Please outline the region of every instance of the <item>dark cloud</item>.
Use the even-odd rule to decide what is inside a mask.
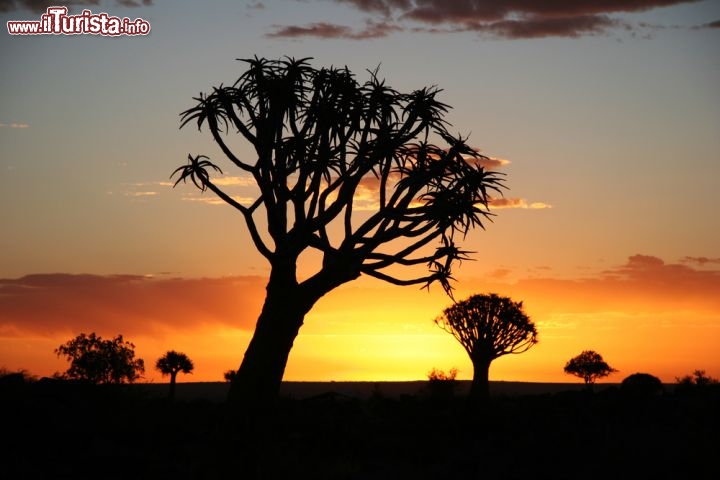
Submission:
[[[370,13],[379,13],[389,17],[393,11],[398,10],[404,11],[413,8],[413,2],[409,0],[334,0],[338,3],[345,4],[349,4],[357,8],[362,11]]]
[[[712,22],[696,26],[695,29],[711,29],[720,28],[720,20],[717,20]]]
[[[496,22],[489,24],[480,24],[474,30],[483,33],[488,33],[498,37],[521,39],[552,37],[569,37],[573,38],[586,35],[601,34],[614,27],[620,26],[621,22],[603,15],[586,16],[559,18],[546,18],[519,20],[509,20]]]
[[[185,331],[205,325],[219,325],[252,330],[264,299],[266,279],[252,276],[190,279],[180,278],[159,278],[131,275],[108,275],[38,274],[15,279],[0,279],[0,332],[20,334],[28,333],[50,335],[63,332],[86,332],[95,331],[101,334],[148,334],[169,328]]]
[[[303,27],[286,26],[278,29],[268,36],[277,37],[289,37],[312,36],[323,38],[348,38],[353,39],[372,38],[403,30],[437,33],[462,32],[474,32],[484,35],[502,38],[517,39],[552,37],[574,37],[603,34],[617,27],[633,28],[610,14],[631,13],[675,5],[696,2],[700,0],[604,0],[596,1],[564,0],[471,0],[463,1],[427,0],[333,0],[339,4],[349,5],[367,14],[383,16],[384,22],[378,25],[392,26],[392,29],[377,28],[374,35],[355,34],[350,28],[320,22]],[[398,21],[416,23],[414,27],[405,28],[397,25]],[[715,22],[707,28],[716,28]]]
[[[720,264],[720,258],[709,258],[703,256],[699,257],[685,256],[681,261],[682,263],[691,264],[697,264],[701,266],[704,266],[708,264]]]
[[[96,7],[100,5],[100,0],[66,0],[61,2],[56,0],[0,0],[0,12],[8,12],[18,10],[29,10],[35,13],[40,14],[45,13],[48,7],[60,5],[68,7],[69,11],[73,6],[82,7]],[[149,6],[153,4],[153,0],[115,0],[114,4],[125,7],[132,7]]]
[[[126,7],[135,7],[148,6],[152,5],[152,0],[144,0],[140,1],[134,0],[115,0],[118,5]]]
[[[266,34],[267,37],[274,38],[298,38],[305,37],[354,39],[352,40],[379,38],[384,37],[392,33],[403,30],[402,28],[392,23],[367,21],[364,29],[358,30],[354,30],[347,26],[322,22],[314,23],[304,26],[275,26],[275,31]]]

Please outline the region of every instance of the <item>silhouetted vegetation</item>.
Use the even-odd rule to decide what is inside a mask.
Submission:
[[[444,400],[452,397],[458,386],[456,379],[458,372],[458,368],[451,368],[447,373],[439,369],[433,368],[428,374],[428,390],[431,397]]]
[[[124,340],[122,334],[110,340],[104,340],[93,332],[88,335],[83,333],[56,348],[55,352],[59,357],[64,356],[70,362],[70,366],[64,374],[66,378],[86,381],[95,384],[109,384],[132,383],[141,377],[144,372],[144,361],[140,359],[135,359],[134,344]]]
[[[194,364],[186,354],[172,350],[170,350],[157,360],[156,365],[156,369],[160,371],[164,375],[170,375],[169,399],[173,401],[175,397],[175,387],[177,374],[182,373],[187,374],[191,373],[194,368]]]
[[[389,387],[382,387],[384,394],[364,397],[341,394],[331,382],[325,394],[299,398],[281,397],[273,419],[267,419],[262,434],[250,440],[255,443],[252,463],[246,460],[244,429],[232,404],[180,397],[173,405],[164,401],[164,389],[150,396],[147,384],[126,385],[122,388],[56,379],[43,379],[8,390],[0,384],[0,407],[4,445],[0,452],[0,475],[4,478],[142,479],[167,480],[237,478],[283,479],[296,478],[331,479],[535,479],[680,478],[711,479],[715,473],[705,460],[714,458],[720,425],[719,392],[707,387],[692,395],[666,393],[645,398],[641,404],[629,401],[619,388],[602,385],[593,396],[577,388],[552,394],[491,396],[488,401],[492,414],[481,418],[470,413],[463,398],[450,398],[442,402],[422,394],[391,395]],[[602,460],[589,463],[588,452],[601,452]]]
[[[606,363],[600,354],[591,350],[587,350],[569,360],[566,364],[564,368],[565,373],[573,375],[583,379],[588,389],[592,390],[593,386],[597,379],[605,377],[617,371]]]
[[[224,372],[223,377],[226,382],[232,382],[235,378],[237,374],[237,370],[232,370],[232,369]]]
[[[644,398],[662,394],[664,389],[660,379],[648,373],[635,373],[622,380],[621,387],[622,392],[630,396],[637,398]]]
[[[258,197],[241,204],[212,177],[224,171],[204,155],[188,156],[188,163],[175,170],[176,183],[190,181],[202,192],[209,190],[242,214],[256,248],[271,265],[266,298],[252,338],[230,390],[230,397],[249,404],[251,410],[261,409],[275,401],[292,345],[306,314],[320,298],[337,287],[364,274],[397,285],[429,285],[437,282],[449,293],[453,266],[468,255],[455,241],[489,217],[489,194],[503,187],[498,173],[484,170],[483,157],[460,136],[449,133],[444,117],[449,108],[437,99],[440,89],[431,87],[404,94],[393,89],[372,71],[368,80],[360,84],[347,68],[313,68],[307,60],[255,58],[242,60],[248,67],[233,84],[220,86],[194,99],[197,104],[182,113],[182,127],[191,122],[208,130],[231,166],[257,184]],[[318,270],[299,283],[295,270],[299,257],[310,250],[323,256]],[[227,135],[236,133],[253,147],[255,158],[236,154]],[[376,201],[369,207],[358,192],[372,190]],[[261,224],[267,224],[267,233],[259,232]]]
[[[489,395],[489,369],[492,361],[503,355],[523,353],[537,343],[537,333],[535,325],[523,311],[522,302],[513,302],[509,297],[502,297],[495,294],[474,295],[445,309],[442,316],[435,319],[435,323],[456,338],[466,350],[472,362],[474,371],[470,395],[471,399],[482,402],[486,401]]]
[[[676,391],[683,393],[695,393],[703,390],[710,386],[718,386],[718,379],[708,376],[705,371],[699,369],[694,371],[691,375],[686,375],[682,377],[676,377],[677,386],[676,387]]]

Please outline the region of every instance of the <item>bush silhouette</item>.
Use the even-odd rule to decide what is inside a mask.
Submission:
[[[648,373],[635,373],[623,379],[620,387],[622,392],[629,396],[639,398],[646,398],[662,394],[664,389],[660,379]]]
[[[456,368],[451,368],[447,373],[434,367],[428,374],[428,390],[431,397],[438,399],[446,399],[453,396],[458,384],[456,380],[458,369]]]

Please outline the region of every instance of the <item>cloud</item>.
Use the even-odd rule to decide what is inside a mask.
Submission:
[[[467,157],[466,160],[469,163],[483,167],[490,170],[496,170],[505,166],[511,163],[509,160],[500,158],[490,157],[481,157],[477,158],[473,157]]]
[[[489,203],[491,208],[503,209],[504,208],[527,209],[548,209],[553,207],[547,203],[539,202],[533,202],[529,203],[525,198],[508,198],[502,197],[500,198],[491,198]]]
[[[0,332],[28,335],[50,336],[59,334],[97,331],[99,335],[149,335],[169,329],[184,331],[205,325],[217,325],[250,330],[254,327],[264,296],[265,279],[257,276],[242,276],[218,278],[167,278],[137,275],[76,275],[59,273],[29,275],[16,279],[0,279]]]
[[[227,176],[214,178],[213,177],[212,181],[215,185],[220,186],[233,186],[252,187],[256,185],[255,180],[251,177]]]
[[[194,193],[183,194],[182,199],[183,201],[187,201],[200,203],[210,205],[228,205],[225,201],[211,193],[207,195],[203,195],[202,193]],[[249,206],[255,202],[256,198],[242,196],[230,195],[231,198],[242,205]]]
[[[304,37],[353,39],[354,40],[380,38],[385,37],[389,34],[403,30],[403,28],[394,24],[383,22],[375,22],[368,19],[364,29],[358,30],[354,30],[347,26],[323,22],[312,23],[305,26],[286,26],[276,25],[274,31],[265,35],[270,38],[299,38]]]
[[[0,128],[5,128],[22,129],[29,128],[29,124],[25,123],[14,122],[9,124],[1,123],[0,124]]]
[[[610,317],[624,317],[639,316],[653,322],[662,317],[673,317],[677,327],[710,321],[720,335],[720,298],[717,294],[720,290],[720,269],[701,269],[677,263],[667,263],[657,256],[638,254],[628,257],[625,263],[600,271],[584,273],[581,277],[570,278],[554,276],[549,271],[539,275],[535,271],[522,276],[516,267],[508,278],[500,278],[486,274],[484,278],[461,278],[458,287],[459,296],[480,291],[497,291],[525,301],[526,306],[543,319],[551,320],[561,313],[569,318],[582,314],[587,318],[587,322],[601,321]],[[618,322],[613,327],[630,332],[635,325]],[[473,291],[465,291],[467,284]]]
[[[694,263],[699,265],[704,266],[708,264],[720,264],[720,258],[710,258],[702,256],[700,257],[695,257],[687,256],[682,258],[680,263]]]
[[[695,29],[711,29],[720,28],[720,20],[716,20],[716,21],[711,22],[700,25],[693,27]]]
[[[53,0],[0,0],[0,12],[9,12],[17,10],[29,10],[35,13],[40,14],[45,13],[48,7],[59,5],[70,7],[74,6],[85,7],[95,7],[100,6],[100,0],[67,0],[60,2]],[[114,4],[123,7],[131,7],[152,6],[153,0],[144,0],[140,1],[132,0],[115,0]]]
[[[135,8],[135,7],[148,6],[152,5],[153,1],[151,0],[142,0],[142,2],[141,2],[134,0],[115,0],[117,4],[121,6]]]
[[[356,33],[348,27],[321,22],[303,26],[290,26],[276,27],[269,37],[290,37],[345,38],[352,39],[375,38],[405,30],[436,33],[473,32],[498,38],[517,39],[552,37],[575,37],[604,34],[617,27],[634,28],[629,24],[609,15],[620,13],[635,13],[663,7],[696,2],[700,0],[603,0],[596,2],[556,0],[547,1],[527,0],[473,0],[449,2],[445,0],[335,0],[335,3],[347,5],[367,14],[380,16],[383,20],[374,24],[378,28]],[[408,29],[399,23],[409,23],[417,25]],[[715,28],[714,24],[707,24],[709,28]]]

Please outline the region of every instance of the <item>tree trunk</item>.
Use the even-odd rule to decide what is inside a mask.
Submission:
[[[324,258],[323,267],[320,272],[298,285],[296,278],[296,256],[290,255],[286,258],[278,257],[271,270],[270,279],[266,288],[266,298],[253,335],[237,374],[231,384],[228,399],[240,407],[241,414],[251,416],[268,410],[276,401],[290,352],[305,316],[320,298],[338,286],[359,276],[359,270],[347,262]]]
[[[231,383],[228,400],[239,406],[248,415],[254,415],[271,407],[277,398],[291,348],[302,324],[306,313],[318,298],[301,298],[301,290],[295,282],[276,282],[272,275],[267,287],[267,295],[252,338],[236,376]]]
[[[169,393],[168,397],[170,402],[174,402],[176,381],[177,372],[171,372],[170,375],[170,380]]]
[[[473,366],[474,372],[469,396],[472,403],[479,404],[487,403],[489,399],[489,371],[491,360],[479,359],[473,361]]]

